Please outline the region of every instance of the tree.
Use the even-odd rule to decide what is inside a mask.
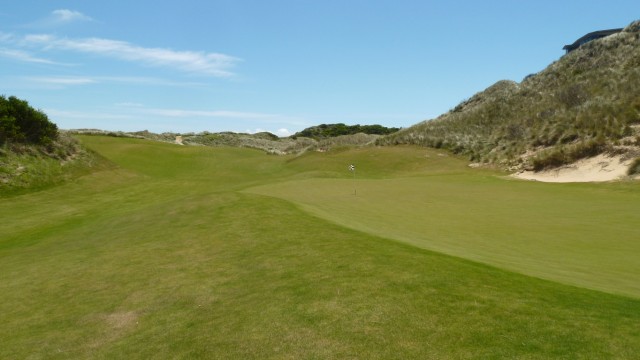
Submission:
[[[58,134],[58,129],[56,125],[50,121],[45,113],[30,106],[27,101],[21,100],[14,96],[7,98],[0,95],[0,145],[8,142],[25,143],[41,145],[47,145],[57,138]]]
[[[301,137],[308,137],[318,139],[322,139],[330,137],[335,137],[343,135],[350,135],[359,133],[385,135],[398,131],[400,128],[388,128],[381,125],[352,125],[350,126],[343,123],[339,123],[335,124],[323,124],[307,128],[293,135],[292,138]]]

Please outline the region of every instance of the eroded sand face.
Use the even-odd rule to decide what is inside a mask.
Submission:
[[[537,172],[529,171],[525,171],[514,174],[512,176],[520,179],[533,180],[545,182],[601,182],[617,180],[627,176],[627,171],[632,161],[631,159],[627,160],[623,160],[621,156],[614,156],[598,155],[598,156],[582,160],[570,165],[555,169]]]

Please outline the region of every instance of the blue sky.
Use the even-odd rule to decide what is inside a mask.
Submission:
[[[245,132],[268,131],[283,136],[320,123],[378,124],[403,128],[440,115],[475,93],[502,79],[519,81],[527,75],[541,70],[563,55],[562,47],[588,32],[596,30],[623,27],[640,17],[640,1],[487,0],[483,1],[343,0],[209,0],[151,1],[145,0],[81,1],[23,0],[6,2],[0,9],[0,94],[18,96],[43,111],[62,129],[85,128],[131,131],[175,132],[226,131]]]

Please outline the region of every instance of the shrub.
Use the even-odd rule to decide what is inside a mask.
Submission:
[[[17,98],[13,96],[6,98],[0,95],[0,145],[8,142],[25,143],[41,145],[48,145],[58,137],[58,130],[56,125],[50,122],[46,114],[29,106],[28,102]]]
[[[348,125],[341,123],[335,124],[323,124],[307,128],[291,136],[294,139],[298,137],[306,137],[316,139],[321,139],[346,135],[354,135],[358,133],[362,133],[376,135],[384,135],[393,133],[399,131],[399,128],[389,128],[379,125]]]

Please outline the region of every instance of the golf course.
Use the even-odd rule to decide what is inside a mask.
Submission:
[[[150,140],[103,136],[76,136],[100,161],[92,171],[68,181],[20,193],[0,195],[0,359],[125,359],[129,358],[318,359],[637,359],[640,349],[640,191],[637,181],[553,184],[515,179],[498,170],[469,168],[467,161],[443,150],[413,146],[347,147],[298,155],[275,156],[250,148],[185,146]]]

